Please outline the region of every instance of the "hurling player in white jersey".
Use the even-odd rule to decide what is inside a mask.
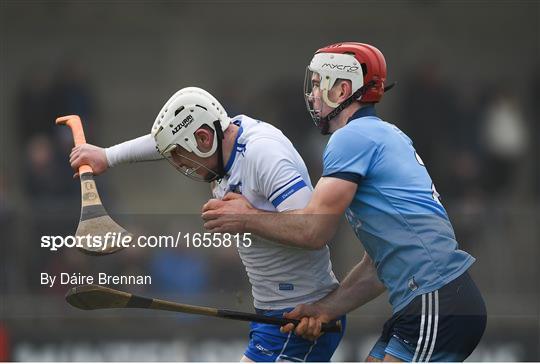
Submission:
[[[103,173],[106,169],[122,163],[166,159],[180,172],[195,180],[212,183],[213,198],[221,198],[231,191],[243,194],[250,203],[262,210],[279,212],[304,208],[310,200],[313,188],[304,162],[291,143],[276,127],[243,115],[229,118],[225,110],[213,96],[200,88],[189,87],[180,90],[171,97],[159,112],[150,134],[107,148],[102,148],[87,144],[75,147],[70,155],[70,163],[75,170],[82,164],[90,164],[95,174]],[[239,246],[239,255],[246,269],[252,289],[256,311],[261,314],[280,318],[299,304],[318,301],[339,285],[332,270],[328,246],[315,250],[300,249],[254,238],[251,247]],[[315,342],[306,340],[292,333],[282,334],[277,326],[251,322],[250,341],[241,361],[329,361],[344,333],[328,333]],[[341,317],[343,328],[345,324],[345,317]]]

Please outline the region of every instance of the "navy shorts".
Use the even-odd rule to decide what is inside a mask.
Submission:
[[[486,311],[485,304],[480,292],[469,274],[466,272],[438,290],[415,297],[406,307],[393,315],[384,325],[382,334],[369,355],[378,359],[383,359],[386,353],[401,360],[409,362],[416,361],[433,361],[454,362],[463,361],[473,352],[483,335],[486,325]]]
[[[251,322],[250,341],[244,355],[255,362],[271,362],[280,361],[303,362],[328,362],[331,358],[342,338],[346,324],[345,316],[341,317],[342,331],[338,333],[325,333],[316,340],[312,341],[306,340],[292,333],[286,334],[281,334],[280,326]],[[292,310],[293,308],[279,310],[256,310],[257,313],[273,317],[282,317],[284,313]]]

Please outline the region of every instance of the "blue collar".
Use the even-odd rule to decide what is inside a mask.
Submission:
[[[246,145],[242,145],[237,142],[239,138],[243,132],[243,128],[244,127],[240,126],[235,140],[235,143],[231,151],[231,154],[224,168],[224,173],[228,173],[234,162],[237,152],[241,150]]]
[[[351,121],[360,118],[370,116],[377,116],[376,111],[374,105],[369,105],[360,108],[348,119],[347,124]]]

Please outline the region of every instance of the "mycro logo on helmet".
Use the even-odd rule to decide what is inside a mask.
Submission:
[[[172,134],[175,135],[181,128],[186,127],[192,123],[194,119],[192,116],[193,115],[189,115],[183,120],[172,130]]]
[[[345,65],[337,64],[324,63],[321,67],[322,68],[327,68],[340,70],[348,72],[354,72],[358,70],[360,68],[357,66],[349,66]]]

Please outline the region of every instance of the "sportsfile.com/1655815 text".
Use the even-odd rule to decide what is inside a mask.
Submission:
[[[175,248],[183,246],[187,248],[227,248],[234,247],[238,248],[242,247],[249,248],[252,243],[252,238],[250,233],[240,233],[236,234],[224,233],[185,233],[179,232],[175,235],[141,235],[135,238],[132,235],[113,232],[110,232],[103,235],[93,235],[75,236],[45,235],[41,237],[41,247],[52,251],[56,251],[60,248],[65,247],[69,248],[78,247],[84,247],[105,250],[109,248],[128,248],[132,247],[151,248]]]

